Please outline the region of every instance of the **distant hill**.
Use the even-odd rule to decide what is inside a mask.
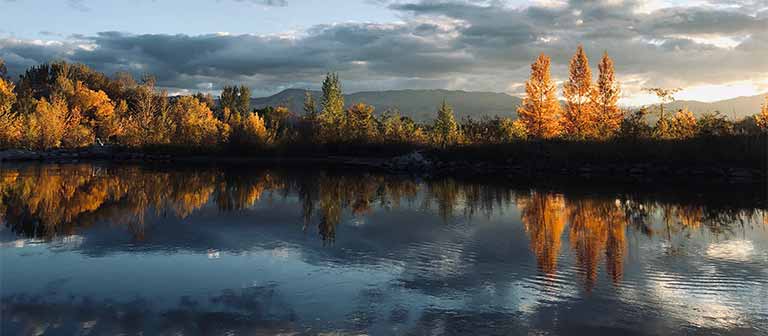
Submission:
[[[740,97],[719,101],[709,103],[696,101],[690,101],[680,100],[668,105],[669,111],[675,111],[681,108],[686,107],[693,113],[698,116],[702,114],[718,111],[722,114],[735,119],[738,119],[759,113],[761,106],[765,101],[765,94],[760,95]]]
[[[345,95],[345,103],[349,105],[361,102],[375,106],[376,112],[380,113],[388,109],[397,109],[404,115],[419,121],[425,121],[433,119],[437,109],[444,99],[452,106],[458,118],[469,116],[479,118],[485,115],[492,116],[508,116],[513,117],[521,99],[504,93],[456,91],[452,90],[392,90],[388,91],[373,91],[359,92]],[[299,89],[287,89],[269,97],[257,98],[252,99],[252,106],[256,108],[281,105],[287,107],[295,113],[299,114],[303,113],[303,103],[305,90]],[[319,103],[321,97],[321,91],[310,91]]]
[[[456,114],[459,119],[469,115],[476,119],[485,116],[507,116],[516,118],[516,108],[522,103],[520,98],[503,93],[481,92],[471,92],[456,90],[390,90],[388,91],[371,91],[359,92],[345,95],[345,103],[349,105],[360,102],[375,106],[376,112],[380,113],[388,109],[398,109],[403,115],[408,116],[418,121],[428,121],[434,118],[437,108],[444,98],[453,107]],[[686,106],[697,116],[710,112],[719,111],[726,116],[737,119],[758,113],[761,105],[764,101],[764,95],[748,96],[708,103],[696,101],[677,101],[666,106],[666,110],[675,111]],[[303,104],[305,89],[287,89],[271,96],[252,99],[252,107],[261,108],[268,106],[286,106],[295,113],[303,115]],[[318,102],[321,98],[321,92],[317,91],[311,91]]]

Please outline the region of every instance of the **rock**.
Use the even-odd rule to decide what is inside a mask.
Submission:
[[[394,158],[388,161],[388,165],[395,168],[395,169],[411,171],[426,171],[432,168],[433,163],[428,160],[418,151],[412,153],[397,157]]]

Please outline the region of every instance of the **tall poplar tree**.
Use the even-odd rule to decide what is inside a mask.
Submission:
[[[550,138],[558,136],[560,131],[559,124],[559,119],[561,116],[561,110],[560,105],[556,96],[556,84],[551,80],[550,69],[550,57],[542,53],[531,66],[531,74],[529,79],[526,83],[526,95],[520,107],[517,109],[518,117],[525,127],[529,137],[541,139]]]
[[[594,117],[595,111],[593,102],[595,101],[596,91],[592,83],[592,76],[587,57],[585,53],[582,45],[579,45],[576,52],[570,62],[570,70],[569,79],[564,85],[563,92],[567,105],[563,115],[562,124],[564,136],[575,139],[584,139],[594,135]]]
[[[345,124],[344,101],[341,84],[336,73],[328,73],[324,81],[322,87],[323,98],[321,104],[321,113],[319,117],[320,125],[320,130],[321,136],[324,141],[337,141],[342,139],[343,134],[341,134]]]
[[[598,66],[599,71],[599,75],[597,83],[597,92],[595,102],[595,110],[596,134],[599,139],[606,139],[615,136],[620,128],[623,120],[623,113],[618,106],[621,90],[619,85],[616,81],[615,77],[613,60],[609,56],[607,52],[605,52]]]

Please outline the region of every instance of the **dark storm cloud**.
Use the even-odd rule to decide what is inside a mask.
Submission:
[[[91,36],[73,36],[58,43],[48,43],[0,38],[0,53],[14,74],[31,65],[55,59],[83,62],[108,73],[127,70],[137,74],[148,72],[156,74],[162,86],[186,90],[209,86],[215,89],[229,83],[240,82],[251,85],[257,93],[270,93],[286,87],[316,85],[326,71],[340,71],[347,89],[395,88],[422,83],[435,87],[504,91],[513,84],[524,81],[529,63],[539,52],[553,55],[555,76],[562,78],[568,59],[577,45],[582,42],[594,61],[604,49],[615,58],[620,75],[639,77],[655,85],[685,85],[765,78],[768,71],[768,41],[764,35],[768,28],[768,12],[764,1],[742,1],[720,2],[693,7],[644,10],[644,1],[573,1],[557,6],[536,6],[513,8],[500,1],[464,1],[378,2],[402,14],[403,22],[387,24],[353,23],[314,26],[300,35],[285,36],[231,35],[141,35],[107,32]],[[284,5],[285,1],[256,1],[267,5]],[[710,41],[732,41],[728,47]]]

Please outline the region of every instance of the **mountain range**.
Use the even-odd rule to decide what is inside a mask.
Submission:
[[[372,105],[376,108],[376,114],[388,110],[398,110],[404,115],[418,121],[428,121],[434,118],[437,108],[444,100],[452,106],[458,119],[469,116],[477,119],[486,116],[505,116],[516,117],[516,109],[522,102],[521,98],[504,93],[484,92],[472,92],[456,90],[390,90],[386,91],[367,91],[348,94],[344,95],[345,103],[349,105],[361,102]],[[667,105],[666,110],[675,111],[680,108],[687,107],[696,115],[717,111],[732,118],[737,119],[759,112],[761,104],[765,101],[763,95],[741,97],[709,103],[696,101],[677,101]],[[251,99],[252,107],[261,108],[268,106],[286,106],[291,111],[298,114],[303,114],[303,103],[306,90],[300,89],[287,89],[271,96]],[[321,97],[321,91],[310,91],[319,104]]]

